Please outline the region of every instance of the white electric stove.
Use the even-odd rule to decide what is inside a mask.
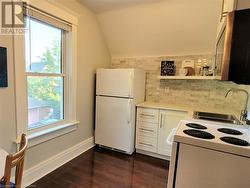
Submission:
[[[238,187],[243,188],[250,188],[250,133],[249,126],[235,125],[208,121],[189,119],[191,120],[184,120],[180,122],[175,135],[173,143],[169,177],[168,180],[168,188],[234,188]]]

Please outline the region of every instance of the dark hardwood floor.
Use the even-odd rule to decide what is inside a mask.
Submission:
[[[131,157],[120,153],[96,147],[88,151],[57,169],[33,184],[29,187],[48,188],[93,188],[166,188],[169,163],[165,161],[139,154],[133,154]]]

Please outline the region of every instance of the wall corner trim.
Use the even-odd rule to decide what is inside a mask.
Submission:
[[[29,169],[25,171],[24,172],[22,184],[23,186],[21,187],[25,187],[30,185],[41,178],[58,168],[64,164],[75,158],[81,154],[87,151],[93,147],[94,147],[94,137],[91,137],[77,144],[72,147],[67,149],[60,153],[51,157],[48,159]]]

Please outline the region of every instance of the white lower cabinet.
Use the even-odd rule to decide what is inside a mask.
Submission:
[[[159,122],[158,137],[158,153],[162,155],[171,156],[172,142],[174,134],[174,131],[178,125],[181,119],[182,120],[186,118],[187,112],[179,111],[160,110],[160,117],[161,121]]]
[[[155,109],[145,108],[137,108],[137,116],[136,135],[136,148],[141,150],[150,152],[157,153],[157,142],[158,132],[159,114],[159,110]]]
[[[187,112],[180,111],[176,110],[164,110],[149,108],[139,107],[137,108],[136,141],[136,149],[139,150],[145,151],[163,156],[171,157],[171,149],[172,145],[171,142],[173,134],[173,130],[177,127],[180,120],[185,119]]]

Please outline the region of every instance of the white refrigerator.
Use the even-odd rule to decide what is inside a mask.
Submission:
[[[145,97],[145,73],[143,70],[135,69],[97,69],[96,86],[96,97],[95,142],[97,145],[105,147],[130,154],[134,153],[135,147],[135,130],[136,104],[144,101]]]

